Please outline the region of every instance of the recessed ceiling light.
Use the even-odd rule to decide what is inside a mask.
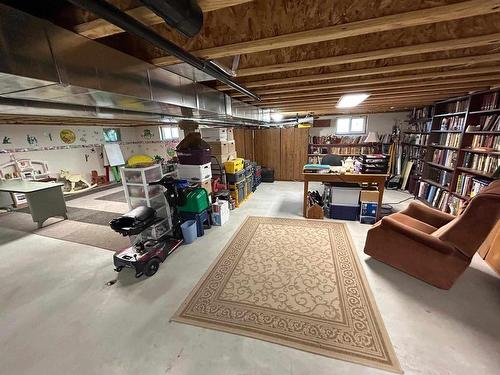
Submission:
[[[350,94],[344,95],[342,96],[337,104],[337,108],[349,108],[357,106],[369,97],[369,94],[363,94],[365,93],[361,94]]]

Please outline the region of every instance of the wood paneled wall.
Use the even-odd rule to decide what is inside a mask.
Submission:
[[[263,166],[274,169],[275,173],[275,179],[280,180],[301,180],[303,167],[307,160],[308,133],[308,129],[288,128],[284,129],[260,129],[256,130],[242,129],[234,129],[234,135],[238,157],[242,157],[246,159],[254,160]]]

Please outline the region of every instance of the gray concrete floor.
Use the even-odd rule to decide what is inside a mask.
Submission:
[[[174,253],[153,278],[136,280],[131,272],[123,272],[118,275],[113,271],[111,252],[98,248],[39,236],[0,227],[1,281],[0,300],[0,374],[49,374],[53,375],[112,374],[274,374],[380,374],[384,371],[316,355],[250,338],[169,322],[171,316],[213,261],[247,215],[255,215],[300,218],[302,190],[301,183],[280,182],[264,185],[239,209],[232,211],[229,224],[207,231],[204,237]],[[368,225],[348,221],[350,231],[397,355],[406,374],[500,374],[500,279],[477,255],[471,266],[450,291],[439,290],[395,270],[364,255],[362,251]],[[95,195],[70,201],[69,205],[119,212],[126,211],[126,205],[114,202],[94,201]],[[384,202],[397,202],[408,197],[405,193],[387,191]],[[107,287],[106,282],[117,278],[117,283]],[[406,202],[395,207],[405,207]]]

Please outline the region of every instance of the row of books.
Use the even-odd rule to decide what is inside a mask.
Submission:
[[[458,215],[464,210],[465,206],[465,201],[454,196],[451,196],[448,201],[448,205],[449,213],[453,215]]]
[[[366,135],[358,136],[343,136],[329,135],[327,136],[309,136],[309,143],[316,144],[353,144],[364,143],[364,139],[366,139]]]
[[[430,131],[432,128],[432,120],[427,120],[429,121],[421,122],[417,122],[411,123],[410,122],[408,131],[417,132],[430,132]]]
[[[455,163],[457,158],[457,151],[450,150],[446,149],[435,149],[432,156],[432,162],[438,164],[440,164],[447,167],[454,168]]]
[[[415,159],[422,159],[426,156],[425,155],[426,148],[418,147],[413,146],[415,145],[403,144],[402,148],[405,158],[408,159],[412,158]]]
[[[447,187],[450,185],[453,173],[453,172],[446,171],[438,168],[430,167],[428,171],[428,179],[433,181],[445,187]]]
[[[371,146],[358,146],[336,147],[329,147],[313,146],[309,146],[309,154],[331,154],[348,155],[366,153],[370,153],[375,149]]]
[[[482,148],[496,150],[496,151],[500,151],[500,135],[474,135],[472,141],[471,147],[474,149]]]
[[[463,130],[465,122],[465,118],[466,117],[458,115],[460,116],[443,117],[441,121],[440,130]]]
[[[497,108],[498,95],[499,93],[497,90],[497,92],[485,94],[482,98],[480,110],[488,110]]]
[[[499,165],[499,158],[497,155],[477,154],[466,152],[464,158],[463,167],[468,168],[482,172],[486,174],[492,173],[496,171]]]
[[[469,132],[474,131],[500,131],[500,116],[497,114],[492,114],[494,115],[482,116],[480,117],[478,123],[475,125],[471,125],[467,127],[467,131]]]
[[[483,179],[477,178],[476,176],[468,174],[460,174],[457,180],[456,193],[457,193],[463,196],[468,196],[472,198],[484,188],[489,185],[490,181]]]
[[[379,136],[379,141],[382,143],[392,143],[392,134],[383,134]]]
[[[433,207],[437,208],[443,211],[447,211],[447,206],[448,200],[450,196],[448,191],[438,187],[422,181],[419,186],[418,196],[423,199],[430,203]]]
[[[433,107],[431,106],[427,106],[429,107],[418,108],[414,108],[413,113],[412,111],[411,119],[415,121],[416,120],[422,119],[424,118],[428,118],[432,117],[433,114],[432,113]]]
[[[454,102],[444,103],[440,109],[440,113],[447,113],[464,112],[467,110],[468,106],[468,99],[464,99]]]
[[[429,134],[404,134],[402,138],[402,142],[405,143],[419,145],[426,145],[428,140]]]
[[[461,137],[461,133],[446,133],[440,135],[439,142],[433,144],[444,146],[458,148],[460,145]]]

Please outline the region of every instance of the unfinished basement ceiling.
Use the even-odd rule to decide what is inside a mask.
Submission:
[[[341,114],[335,105],[341,95],[350,92],[365,92],[371,95],[355,112],[379,112],[403,110],[411,106],[430,104],[434,101],[500,85],[500,0],[447,1],[443,0],[399,1],[338,0],[334,1],[315,0],[305,1],[277,0],[199,0],[205,19],[201,32],[193,38],[186,38],[164,24],[162,20],[138,2],[130,0],[110,0],[109,2],[149,25],[163,36],[196,55],[208,59],[215,59],[230,67],[235,56],[241,57],[236,72],[237,80],[261,96],[262,102],[256,102],[223,85],[212,83],[215,87],[247,103],[288,113]],[[52,1],[42,11],[35,1],[24,2],[23,7],[68,29],[134,56],[162,67],[174,66],[178,61],[157,48],[64,1]]]

